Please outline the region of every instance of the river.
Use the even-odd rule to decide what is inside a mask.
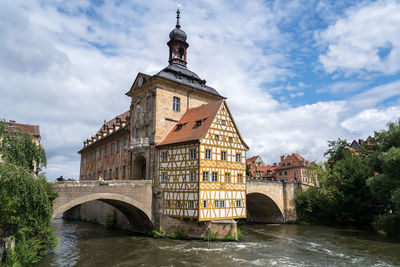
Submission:
[[[390,241],[374,233],[350,228],[336,228],[321,226],[289,225],[240,225],[244,238],[237,242],[210,242],[198,240],[185,241],[166,239],[154,239],[144,236],[136,235],[123,231],[111,231],[102,226],[83,222],[66,220],[57,218],[54,222],[55,234],[60,239],[56,250],[51,252],[38,263],[36,267],[49,266],[65,267],[70,266],[119,266],[222,266],[356,266],[400,266],[400,243]]]

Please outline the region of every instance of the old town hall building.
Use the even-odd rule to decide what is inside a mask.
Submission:
[[[169,35],[169,65],[153,76],[139,73],[126,95],[131,98],[130,110],[103,124],[94,136],[86,140],[83,147],[79,152],[81,156],[80,181],[93,181],[98,179],[111,180],[131,180],[142,179],[153,180],[154,191],[159,193],[159,207],[162,215],[170,217],[194,219],[200,221],[242,218],[246,218],[246,178],[246,152],[248,148],[240,134],[226,102],[225,98],[196,74],[187,68],[188,55],[187,50],[189,46],[185,32],[181,29],[178,9],[176,26]]]

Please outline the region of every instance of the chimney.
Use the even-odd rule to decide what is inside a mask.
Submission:
[[[283,154],[280,158],[281,163],[283,161],[284,161],[285,156]]]

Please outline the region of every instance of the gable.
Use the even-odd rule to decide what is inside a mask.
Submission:
[[[130,89],[126,94],[128,96],[130,96],[133,92],[133,91],[142,86],[151,78],[151,76],[146,74],[142,73],[139,72],[136,77]]]
[[[204,144],[209,144],[218,145],[226,147],[238,148],[243,149],[248,149],[247,145],[242,138],[234,120],[225,101],[219,108],[215,117],[207,131],[201,139],[200,142]],[[217,135],[219,136],[219,141],[214,137]]]

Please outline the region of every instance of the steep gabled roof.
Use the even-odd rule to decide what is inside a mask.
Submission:
[[[33,136],[36,137],[40,137],[40,134],[39,125],[35,125],[27,124],[17,123],[13,121],[8,121],[10,122],[5,122],[6,125],[8,125],[7,130],[14,131],[20,131]]]
[[[198,141],[206,134],[218,111],[220,106],[225,100],[219,100],[204,105],[187,110],[180,120],[179,120],[171,130],[157,146],[169,145],[170,144],[180,143],[192,141]],[[196,122],[202,121],[200,125]]]
[[[104,125],[108,126],[108,128],[110,128],[116,123],[116,119],[118,118],[122,118],[120,119],[125,120],[125,118],[130,116],[130,112],[129,110],[125,112],[106,122],[105,122],[97,132],[97,133],[101,133],[101,132],[103,129]]]

